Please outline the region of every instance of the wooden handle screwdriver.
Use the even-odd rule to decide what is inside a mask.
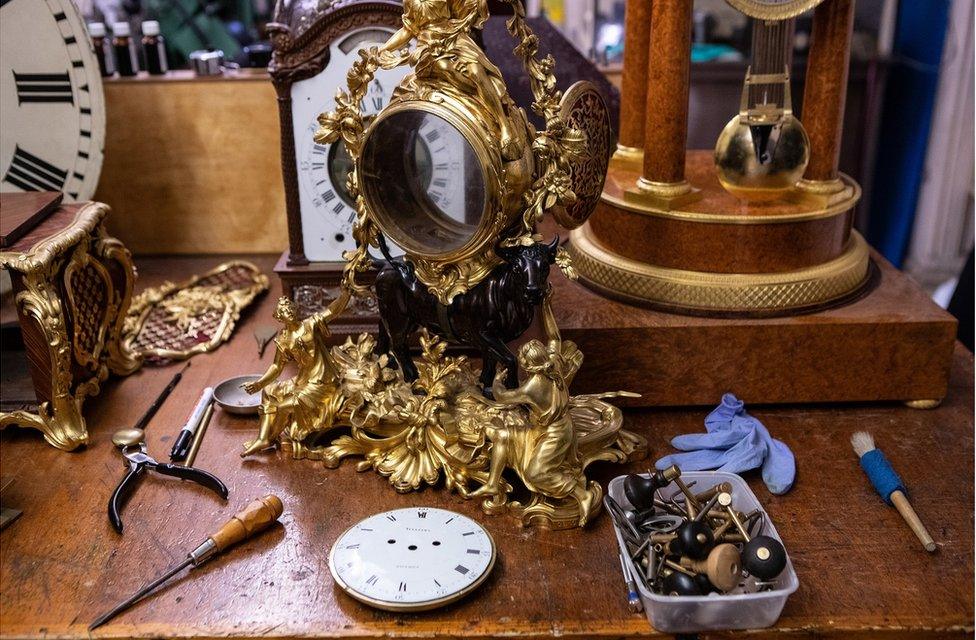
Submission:
[[[278,520],[284,509],[281,501],[276,495],[268,495],[253,501],[224,524],[220,529],[187,555],[186,559],[176,565],[141,589],[135,594],[99,617],[88,627],[89,631],[94,630],[139,601],[160,585],[188,566],[196,567],[236,544],[252,537],[265,529]]]

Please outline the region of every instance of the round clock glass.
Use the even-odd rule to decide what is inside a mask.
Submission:
[[[101,169],[105,129],[105,113],[100,72],[86,28],[72,0],[5,0],[0,3],[0,41],[4,50],[0,60],[0,191],[61,191],[70,200],[89,200],[94,193]]]
[[[484,174],[473,148],[462,133],[444,118],[426,111],[411,109],[396,111],[376,122],[364,143],[360,178],[364,194],[392,240],[403,248],[422,255],[437,255],[449,253],[466,245],[476,233],[486,213],[486,191]]]
[[[377,608],[400,611],[419,611],[433,608],[455,601],[479,586],[486,578],[495,563],[495,546],[490,534],[477,523],[468,517],[442,509],[421,507],[400,509],[374,515],[358,523],[342,534],[332,547],[329,558],[330,570],[337,584],[353,598]]]

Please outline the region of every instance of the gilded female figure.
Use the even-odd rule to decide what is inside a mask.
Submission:
[[[543,322],[547,337],[547,343],[534,339],[523,344],[518,353],[518,364],[529,376],[518,388],[509,390],[503,385],[505,371],[500,371],[494,381],[493,391],[496,402],[513,408],[524,407],[529,415],[524,425],[512,426],[489,425],[486,432],[491,442],[489,477],[486,484],[471,493],[470,497],[499,495],[505,491],[502,473],[506,465],[515,469],[529,491],[557,499],[572,497],[579,503],[579,525],[584,526],[599,494],[588,488],[577,446],[577,435],[571,412],[570,384],[582,362],[582,354],[572,341],[562,341],[551,308],[551,288],[543,303]]]
[[[273,317],[284,325],[275,338],[276,351],[274,360],[266,372],[257,380],[244,386],[244,390],[252,394],[263,389],[260,412],[261,418],[258,437],[244,445],[243,457],[272,446],[287,428],[289,438],[299,441],[313,431],[329,429],[344,400],[339,388],[338,373],[327,342],[330,333],[327,324],[331,310],[311,316],[302,322],[298,320],[296,304],[285,296],[279,298]],[[297,365],[297,373],[294,378],[277,381],[288,361]]]
[[[403,0],[403,27],[378,49],[380,63],[385,69],[397,66],[408,59],[414,67],[416,77],[421,84],[438,85],[475,97],[497,117],[503,159],[514,160],[522,155],[521,142],[511,125],[502,101],[507,92],[503,77],[498,69],[469,35],[470,28],[481,29],[489,15],[486,0]],[[418,46],[410,56],[401,53],[414,38]]]

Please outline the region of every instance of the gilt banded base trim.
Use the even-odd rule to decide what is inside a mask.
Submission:
[[[847,247],[842,255],[832,261],[801,270],[764,274],[730,274],[702,272],[665,268],[641,263],[616,255],[599,244],[591,235],[588,224],[572,232],[569,251],[582,282],[612,297],[698,312],[767,313],[788,312],[827,304],[849,297],[867,284],[871,272],[868,245],[858,233],[853,230]]]

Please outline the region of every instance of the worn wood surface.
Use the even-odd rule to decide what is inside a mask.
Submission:
[[[96,637],[382,637],[432,635],[608,637],[655,635],[644,617],[628,613],[609,519],[603,514],[584,531],[551,532],[519,529],[510,518],[483,516],[475,505],[437,488],[399,496],[375,473],[357,473],[349,462],[336,470],[270,453],[244,462],[237,455],[243,441],[253,436],[257,421],[216,412],[196,464],[221,476],[232,492],[226,505],[204,489],[170,478],[147,477],[124,510],[125,536],[115,535],[106,519],[106,500],[124,470],[110,439],[114,430],[133,423],[181,364],[108,381],[101,395],[85,404],[93,445],[74,454],[47,447],[35,432],[10,428],[0,435],[2,502],[25,513],[0,535],[0,637],[87,637],[86,625],[98,614],[174,562],[252,498],[274,491],[286,503],[281,525],[179,579],[92,635]],[[921,412],[894,405],[753,408],[754,414],[795,451],[799,469],[796,487],[784,497],[771,497],[755,474],[747,477],[783,536],[801,582],[775,628],[748,634],[748,638],[926,638],[973,636],[973,356],[958,348],[954,360],[952,389],[942,408]],[[476,593],[446,609],[404,616],[374,611],[338,592],[327,569],[328,547],[347,526],[377,510],[427,504],[462,512],[483,522],[498,543],[500,558],[492,576]],[[273,356],[270,349],[259,363],[252,330],[268,322],[278,283],[245,314],[230,342],[210,354],[198,356],[148,428],[149,451],[162,460],[202,388],[232,375],[263,370]],[[940,545],[937,555],[926,554],[893,508],[883,504],[863,476],[848,441],[852,431],[868,428],[908,485],[913,503]],[[705,409],[627,411],[627,426],[648,437],[654,457],[671,451],[667,440],[677,434],[701,430]],[[170,260],[137,259],[143,286],[206,271],[218,258]],[[595,474],[603,483],[626,469],[603,464]],[[256,261],[269,273],[275,255]],[[738,634],[715,633],[702,638],[727,638]]]
[[[681,207],[681,211],[658,215],[628,209],[601,199],[589,221],[590,229],[597,240],[618,255],[660,267],[717,273],[768,273],[798,270],[827,262],[840,256],[847,247],[853,212],[849,207],[822,214],[825,210],[820,206],[789,201],[785,198],[757,204],[735,198],[719,184],[712,150],[692,150],[687,152],[685,175],[690,183],[701,190],[701,199]],[[603,193],[620,202],[637,181],[638,173],[625,167],[610,166]]]
[[[27,230],[7,247],[6,251],[12,253],[27,253],[36,245],[67,229],[73,222],[78,212],[84,204],[73,203],[58,206]]]
[[[268,252],[281,251],[287,244],[284,190],[281,171],[278,114],[275,91],[266,72],[250,72],[198,78],[185,71],[162,76],[141,75],[133,79],[117,79],[104,82],[107,128],[103,169],[95,200],[109,204],[114,212],[108,223],[109,232],[137,254]]]

